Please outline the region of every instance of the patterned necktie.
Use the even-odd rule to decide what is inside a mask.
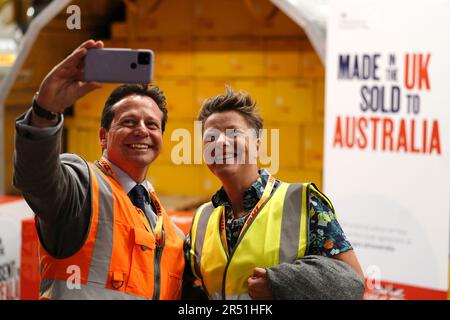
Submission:
[[[154,213],[150,212],[146,205],[146,199],[148,203],[149,202],[149,198],[148,193],[145,188],[141,185],[136,185],[128,194],[131,200],[134,205],[142,210],[146,216],[153,230],[156,222],[156,218]]]

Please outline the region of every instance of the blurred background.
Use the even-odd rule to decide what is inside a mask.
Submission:
[[[37,252],[38,243],[32,213],[12,184],[15,119],[29,109],[33,97],[46,74],[86,39],[103,40],[105,47],[151,49],[155,54],[154,81],[166,94],[169,118],[163,140],[163,152],[150,168],[148,177],[174,221],[187,234],[193,212],[200,204],[208,201],[220,186],[219,180],[212,175],[205,164],[194,164],[194,152],[201,152],[201,145],[190,139],[191,163],[176,165],[171,159],[171,152],[181,141],[170,139],[175,129],[186,129],[194,138],[194,122],[201,104],[205,99],[225,92],[225,84],[248,91],[256,101],[263,117],[265,128],[279,130],[279,140],[271,138],[270,132],[263,146],[268,159],[261,159],[261,167],[276,168],[272,172],[279,179],[288,182],[312,181],[322,190],[324,163],[335,167],[328,171],[327,181],[331,181],[329,174],[337,171],[331,158],[324,162],[325,49],[329,0],[146,0],[0,0],[0,269],[13,270],[0,280],[0,299],[36,299],[39,283]],[[77,153],[89,161],[99,159],[101,155],[98,133],[101,113],[106,99],[116,84],[104,84],[102,89],[90,93],[65,111],[62,152]],[[446,299],[448,290],[433,287],[431,291],[417,286],[410,270],[431,274],[429,266],[412,268],[412,258],[402,259],[399,253],[392,254],[395,259],[383,252],[355,246],[369,258],[383,256],[370,266],[368,258],[361,262],[369,277],[373,266],[384,268],[378,280],[393,270],[408,275],[411,280],[403,281],[391,275],[366,292],[365,299]],[[396,30],[396,20],[390,20],[390,27],[402,34],[398,41],[388,32],[371,43],[374,30],[361,31],[368,41],[353,44],[353,37],[344,38],[353,46],[349,50],[365,52],[366,47],[389,51],[408,43],[404,51],[429,50],[427,39],[415,42],[414,34],[406,33],[409,15],[406,0],[399,0],[395,8],[404,13]],[[345,8],[334,16],[342,29],[363,28],[373,22],[376,27],[388,20],[382,11],[390,6],[386,1],[361,1],[341,0]],[[342,215],[339,221],[349,223],[359,216],[362,225],[373,226],[377,224],[410,228],[405,224],[391,221],[396,209],[388,206],[383,216],[355,207],[351,216]],[[379,173],[381,178],[398,183],[405,195],[413,188],[414,174],[406,182],[384,171],[385,162],[380,161],[379,166],[365,167],[366,163],[358,163],[360,168]],[[373,180],[348,176],[344,179],[335,179],[342,190],[349,185],[357,189],[361,186],[373,184]],[[423,13],[430,22],[433,18],[426,10],[430,7],[446,6],[450,17],[450,1],[417,1],[411,1],[424,7]],[[69,29],[67,23],[74,11],[67,11],[73,5],[80,10],[80,28]],[[442,30],[442,39],[433,39],[432,44],[442,41],[441,52],[450,48],[445,37],[449,30]],[[371,154],[372,159],[388,161],[391,154]],[[438,253],[446,259],[438,266],[447,268],[448,246],[447,251]],[[416,259],[422,259],[423,255],[416,255],[418,247],[414,244],[409,247]],[[347,96],[343,92],[339,103],[345,103],[358,95]],[[340,161],[352,170],[355,159],[348,160]],[[327,113],[338,103],[329,99]],[[332,78],[327,84],[327,91],[338,82]],[[273,166],[276,158],[271,152],[278,152],[279,165]],[[438,203],[444,207],[449,198],[440,198]],[[374,208],[375,198],[370,198],[368,208]],[[442,91],[435,90],[436,99],[443,97]],[[435,223],[430,219],[429,228],[434,233]],[[339,97],[335,91],[328,92],[328,96]],[[447,128],[446,118],[442,116],[443,127]],[[354,191],[347,201],[353,204]],[[386,192],[389,196],[396,197],[396,192]],[[349,34],[339,29],[340,36]],[[442,159],[449,159],[444,150]],[[424,234],[413,230],[412,235]],[[405,163],[405,169],[413,162]]]
[[[161,195],[178,196],[178,204],[194,198],[202,201],[220,187],[218,180],[211,174],[205,165],[176,165],[171,162],[171,149],[179,142],[169,139],[174,129],[185,128],[193,134],[194,120],[204,99],[225,92],[225,84],[248,91],[256,100],[265,121],[265,128],[278,128],[280,132],[279,151],[280,165],[277,177],[290,181],[313,180],[320,188],[322,167],[324,93],[324,68],[303,29],[289,18],[268,0],[243,1],[239,0],[216,1],[202,0],[141,1],[101,0],[93,1],[71,1],[81,9],[81,30],[68,30],[65,23],[69,16],[64,9],[43,27],[27,56],[4,102],[4,177],[5,195],[19,194],[12,185],[14,119],[29,108],[31,100],[44,76],[61,60],[87,38],[103,39],[106,47],[148,48],[155,52],[154,83],[162,88],[168,99],[169,121],[164,135],[163,152],[150,169],[149,179]],[[105,100],[115,85],[109,84],[78,101],[66,114],[63,151],[78,153],[90,161],[98,159],[101,153],[98,140],[99,119]],[[2,77],[7,73],[17,53],[21,37],[33,18],[51,1],[16,1],[1,1],[2,30],[10,30],[1,36],[1,55]],[[190,182],[173,184],[174,180]]]
[[[187,233],[189,229],[193,210],[210,198],[221,185],[204,164],[176,165],[171,160],[171,150],[180,141],[171,141],[171,134],[175,129],[184,128],[194,136],[194,122],[201,104],[205,99],[225,92],[225,84],[248,91],[256,101],[264,118],[264,128],[279,129],[279,168],[275,171],[277,178],[287,181],[313,181],[321,188],[324,108],[324,66],[303,29],[269,0],[232,0],[222,1],[200,0],[77,0],[73,1],[25,0],[0,0],[0,78],[1,82],[0,115],[1,124],[0,159],[0,248],[0,263],[13,271],[0,282],[0,299],[37,299],[39,281],[37,251],[38,244],[32,214],[12,184],[15,119],[29,108],[33,97],[45,75],[86,39],[104,40],[105,47],[121,47],[153,50],[155,54],[154,81],[167,95],[169,118],[164,135],[163,152],[150,169],[148,177],[175,222]],[[85,96],[65,112],[63,152],[77,153],[89,161],[99,159],[101,152],[98,137],[101,111],[108,95],[117,84],[104,84],[103,88]],[[80,10],[80,29],[68,30],[67,21],[72,12],[66,12],[69,5],[76,5]],[[191,158],[193,164],[195,148],[200,151],[191,139]],[[271,141],[269,133],[266,155],[271,156]],[[264,167],[270,167],[271,163],[264,163]]]

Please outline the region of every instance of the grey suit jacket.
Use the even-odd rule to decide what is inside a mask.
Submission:
[[[61,146],[62,124],[55,134],[37,139],[29,132],[22,130],[17,130],[17,122],[16,124],[14,167],[13,183],[22,193],[27,203],[37,216],[39,225],[38,232],[42,244],[49,253],[58,258],[64,258],[72,255],[81,247],[88,233],[91,212],[90,181],[88,165],[85,160],[74,154],[60,154]],[[21,121],[26,115],[22,115],[16,120]]]

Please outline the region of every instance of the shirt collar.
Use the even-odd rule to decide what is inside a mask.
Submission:
[[[112,163],[112,162],[108,160],[108,162],[111,166],[116,177],[119,183],[123,189],[127,194],[138,184],[142,185],[146,190],[149,193],[153,188],[151,184],[146,180],[144,180],[140,183],[136,183],[130,176],[117,166]]]
[[[260,175],[244,193],[243,197],[244,201],[243,205],[245,210],[250,210],[257,204],[263,193],[270,174],[266,169],[262,169],[258,171]],[[213,196],[211,200],[214,207],[223,206],[231,208],[232,206],[227,194],[222,186]]]

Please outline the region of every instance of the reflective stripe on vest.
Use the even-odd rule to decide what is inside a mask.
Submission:
[[[193,219],[190,237],[192,244],[190,250],[190,256],[191,268],[194,274],[197,278],[201,278],[200,266],[203,246],[207,223],[208,223],[210,216],[214,209],[214,205],[210,202],[203,205],[198,209],[198,214]]]
[[[225,296],[225,300],[252,300],[252,299],[248,293],[241,293],[243,294],[227,295]],[[211,294],[210,295],[210,300],[223,300],[222,297],[222,292],[215,292]]]
[[[119,184],[111,177],[106,175],[93,165],[89,165],[92,201],[91,220],[87,238],[80,250],[70,257],[63,259],[56,259],[46,252],[44,248],[40,246],[41,266],[41,278],[40,297],[46,299],[153,299],[155,267],[160,269],[160,299],[179,299],[181,295],[181,281],[184,268],[183,247],[183,238],[178,234],[164,210],[162,211],[165,236],[165,244],[159,264],[154,265],[155,242],[154,236],[144,214],[134,206]]]
[[[87,282],[90,283],[96,283],[100,285],[105,286],[107,282],[108,275],[112,252],[114,219],[113,196],[111,188],[109,184],[101,174],[95,169],[90,171],[94,173],[98,183],[99,200],[98,203],[98,213],[97,230]]]
[[[56,297],[66,300],[146,300],[145,298],[117,291],[109,290],[105,290],[104,286],[93,284],[85,285],[81,284],[70,288],[66,281],[43,279],[40,284],[40,292],[44,292],[40,295],[40,299],[53,299]]]
[[[307,246],[308,214],[307,206],[308,202],[307,196],[308,184],[291,184],[281,183],[247,229],[242,234],[230,256],[225,251],[220,240],[219,225],[223,207],[213,209],[211,204],[200,206],[194,219],[191,234],[191,262],[195,271],[203,283],[208,292],[211,299],[249,299],[247,284],[247,280],[251,275],[255,267],[269,268],[283,262],[292,262],[304,256]]]
[[[306,192],[303,192],[303,184],[290,184],[287,191],[285,198],[280,236],[280,244],[279,263],[295,261],[298,256],[299,248],[303,248],[308,243],[302,242],[307,238],[300,238],[300,232],[302,225],[306,225],[306,220],[308,215],[308,211],[306,205]]]

